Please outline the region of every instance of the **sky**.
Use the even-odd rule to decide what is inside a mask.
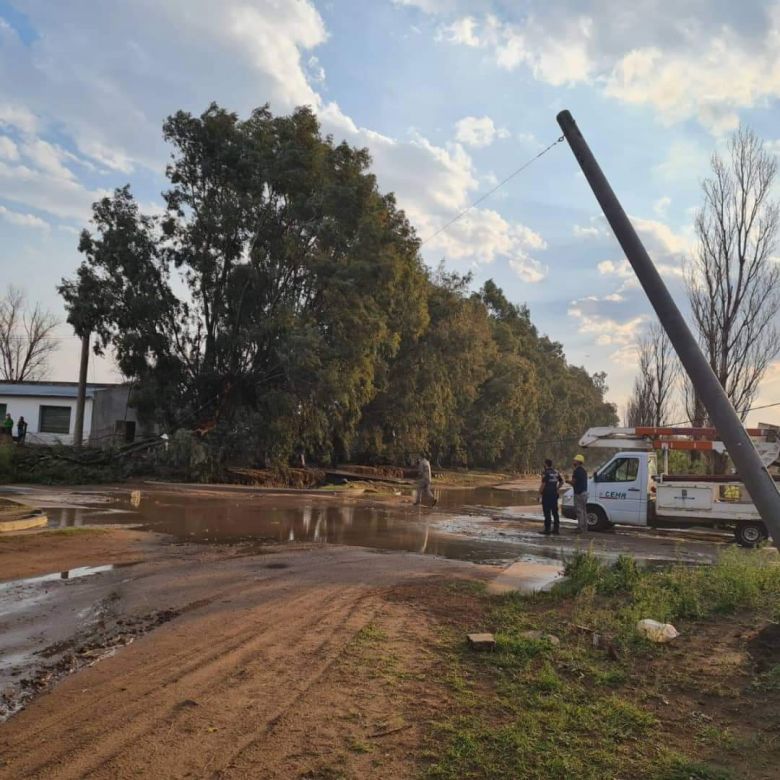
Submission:
[[[181,108],[199,114],[213,101],[244,116],[267,101],[275,114],[308,104],[318,113],[324,132],[369,149],[381,190],[394,192],[421,236],[425,262],[473,274],[475,287],[492,277],[515,303],[526,303],[539,330],[562,343],[570,363],[608,373],[609,397],[623,410],[636,370],[635,342],[652,320],[651,310],[566,144],[558,144],[445,230],[436,231],[559,137],[556,114],[567,107],[573,114],[679,305],[686,309],[681,267],[695,246],[693,222],[713,151],[723,150],[729,133],[745,122],[780,154],[780,2],[749,0],[431,0],[0,0],[0,282],[17,286],[62,319],[50,379],[77,380],[78,343],[67,325],[55,285],[79,266],[78,236],[96,199],[129,182],[142,207],[152,213],[161,208],[168,154],[160,129],[166,116]],[[780,402],[780,361],[773,363],[755,404]],[[90,381],[119,381],[110,361],[92,360]],[[750,414],[749,421],[780,421],[778,408]]]

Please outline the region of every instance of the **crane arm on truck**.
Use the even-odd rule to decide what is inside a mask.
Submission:
[[[717,432],[714,428],[651,427],[596,427],[588,429],[579,442],[580,446],[586,447],[648,451],[657,450],[710,451],[721,453],[727,452],[724,443],[717,439]],[[769,466],[780,459],[780,437],[777,429],[771,427],[746,429],[749,434],[764,465]]]

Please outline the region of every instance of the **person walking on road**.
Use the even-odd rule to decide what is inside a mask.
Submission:
[[[588,477],[583,464],[585,460],[583,455],[579,454],[574,457],[573,462],[574,469],[570,483],[573,487],[574,491],[574,505],[578,526],[574,533],[582,533],[588,531],[587,519]]]
[[[414,505],[420,505],[424,498],[431,500],[434,507],[437,503],[437,500],[433,494],[431,488],[432,478],[430,461],[423,457],[419,457],[417,462],[419,477]]]
[[[545,467],[541,477],[541,483],[539,491],[544,515],[544,535],[559,535],[559,525],[560,521],[558,504],[559,498],[559,488],[564,482],[560,472],[553,468],[553,461],[547,458],[544,462]]]

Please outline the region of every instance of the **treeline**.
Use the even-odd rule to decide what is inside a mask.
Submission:
[[[93,205],[93,230],[84,230],[78,247],[85,257],[75,277],[60,286],[76,333],[94,333],[98,353],[111,348],[122,373],[133,382],[133,400],[142,414],[167,430],[200,429],[216,462],[267,465],[305,458],[317,462],[400,462],[423,452],[442,465],[536,468],[541,457],[568,455],[585,427],[616,423],[615,407],[604,401],[605,377],[567,364],[561,345],[537,334],[526,308],[512,304],[492,281],[473,293],[470,277],[428,270],[419,256],[419,240],[391,194],[381,194],[371,173],[369,152],[321,136],[316,117],[307,107],[277,118],[264,105],[245,121],[213,104],[200,118],[181,111],[166,121],[163,134],[173,147],[164,215],[144,215],[127,186]]]

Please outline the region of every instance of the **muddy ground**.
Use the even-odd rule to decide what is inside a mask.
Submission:
[[[402,653],[421,680],[433,660],[429,642],[433,626],[413,605],[400,605],[389,599],[395,587],[435,577],[480,577],[486,574],[470,564],[406,554],[340,547],[285,550],[270,554],[233,547],[211,548],[162,542],[149,558],[134,565],[131,579],[121,568],[61,584],[65,596],[55,608],[65,610],[75,591],[88,586],[90,602],[107,601],[114,606],[95,618],[99,628],[82,625],[73,636],[72,651],[77,660],[84,646],[91,662],[100,656],[99,638],[117,636],[100,661],[62,679],[47,695],[39,696],[0,728],[1,777],[283,777],[316,776],[321,764],[348,755],[352,776],[368,776],[377,756],[348,751],[350,737],[375,740],[387,756],[378,760],[387,776],[409,776],[416,764],[414,746],[418,724],[411,723],[382,679],[353,678],[362,633],[380,620],[395,654]],[[145,627],[135,642],[121,629],[137,625]]]
[[[537,586],[550,581],[560,571],[560,558],[583,543],[567,533],[553,541],[538,535],[539,521],[518,508],[529,497],[520,493],[504,498],[466,492],[435,512],[410,508],[407,497],[349,499],[345,496],[299,497],[242,490],[141,487],[130,489],[26,491],[26,499],[47,508],[54,529],[0,539],[0,712],[10,717],[0,727],[0,778],[251,777],[308,778],[417,777],[432,761],[431,722],[446,716],[453,700],[452,686],[441,677],[454,635],[486,628],[487,603],[468,589],[497,579],[511,563],[515,574],[527,564]],[[729,539],[717,534],[664,535],[632,532],[596,537],[593,546],[609,557],[618,548],[647,561],[713,558]]]

